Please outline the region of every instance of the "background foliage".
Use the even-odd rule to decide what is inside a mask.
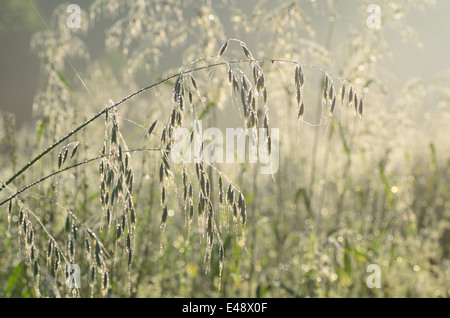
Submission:
[[[31,47],[41,61],[41,75],[33,106],[32,125],[16,128],[12,115],[5,113],[1,129],[0,177],[3,182],[44,149],[89,118],[133,92],[183,70],[215,63],[220,48],[230,37],[243,40],[255,59],[269,58],[260,64],[268,94],[267,109],[260,100],[258,123],[262,127],[266,113],[270,114],[270,126],[280,128],[280,170],[274,175],[260,175],[258,165],[244,164],[203,166],[215,208],[214,229],[209,229],[208,217],[196,212],[204,188],[194,165],[173,165],[160,179],[163,153],[154,150],[166,145],[161,136],[170,125],[177,82],[177,76],[141,94],[115,108],[57,147],[0,193],[0,201],[33,182],[63,168],[107,154],[113,154],[57,174],[25,192],[1,208],[0,293],[3,297],[69,296],[158,297],[449,297],[450,218],[449,209],[450,149],[446,138],[449,133],[449,73],[443,72],[427,83],[420,78],[410,78],[400,87],[397,75],[388,69],[393,32],[398,40],[420,45],[420,37],[406,19],[411,12],[433,10],[431,1],[381,1],[383,25],[381,31],[366,28],[368,1],[350,5],[337,1],[255,1],[242,7],[237,1],[95,1],[83,11],[81,30],[69,30],[66,25],[68,2],[57,6],[50,18],[42,17],[48,27],[32,36]],[[241,127],[248,123],[242,113],[240,96],[228,82],[228,65],[193,72],[195,86],[188,73],[182,82],[193,95],[191,104],[186,102],[182,125],[189,127],[193,119],[202,118],[204,127]],[[329,73],[339,97],[344,78],[364,100],[364,118],[360,120],[353,109],[339,101],[335,116],[328,117],[328,108],[322,104],[324,69]],[[236,201],[242,192],[246,205],[246,224],[220,207],[219,176],[226,186],[233,183]],[[279,59],[301,62],[305,73],[303,121],[297,119],[298,110],[294,77],[295,64],[269,61]],[[104,204],[104,186],[111,197],[114,187],[108,184],[107,164],[115,173],[112,184],[132,177],[133,191],[121,190],[116,202]],[[66,288],[64,266],[73,262],[80,264],[82,274],[80,290]],[[380,264],[382,272],[382,289],[369,289],[366,284],[368,264]],[[195,214],[191,221],[183,199],[183,172],[192,183]],[[247,60],[239,43],[232,40],[219,61]],[[233,74],[253,79],[250,61],[232,65]],[[145,135],[155,120],[159,120],[148,140]],[[110,232],[106,221],[108,210],[113,220]],[[117,240],[117,225],[124,233]],[[213,231],[213,244],[207,240]]]

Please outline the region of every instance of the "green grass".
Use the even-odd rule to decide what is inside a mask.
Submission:
[[[386,47],[371,41],[371,31],[364,28],[365,15],[359,16],[361,29],[353,41],[339,44],[347,49],[318,49],[321,43],[301,21],[314,21],[308,28],[324,29],[321,13],[335,16],[335,8],[315,8],[305,4],[288,6],[295,13],[269,6],[267,15],[255,15],[252,24],[245,13],[236,11],[241,28],[247,23],[247,47],[256,60],[249,61],[240,43],[232,39],[220,59],[215,58],[223,43],[226,26],[216,23],[232,16],[217,16],[215,5],[202,4],[196,19],[180,4],[170,4],[172,10],[141,16],[128,1],[119,16],[141,22],[145,30],[155,28],[157,33],[133,32],[133,25],[122,26],[121,41],[133,34],[133,43],[121,42],[120,47],[109,47],[101,58],[89,58],[77,50],[88,35],[65,33],[64,23],[35,36],[33,47],[41,54],[44,77],[36,96],[33,124],[18,130],[6,116],[0,129],[0,181],[7,183],[0,193],[0,234],[0,297],[417,297],[449,297],[449,246],[450,152],[445,142],[449,132],[446,120],[450,113],[445,94],[425,93],[407,87],[398,94],[377,70],[380,59],[365,59],[368,55],[383,57]],[[280,170],[272,176],[259,174],[259,166],[250,164],[178,165],[166,161],[164,151],[169,144],[161,135],[177,125],[171,117],[181,116],[180,127],[190,128],[193,120],[202,119],[204,127],[234,128],[250,125],[243,115],[240,92],[227,82],[229,67],[241,86],[242,73],[252,82],[254,95],[263,93],[253,76],[253,68],[264,74],[269,103],[259,100],[258,127],[262,127],[265,113],[270,117],[270,127],[280,128]],[[157,49],[162,60],[169,45],[157,35],[165,30],[169,39],[180,37],[179,28],[189,28],[209,41],[190,35],[170,48],[182,52],[183,69],[175,62],[167,69],[146,48]],[[233,203],[227,198],[219,204],[219,175],[224,179],[224,191],[233,183],[235,201],[243,193],[246,207],[246,223],[240,215],[233,219]],[[361,121],[345,100],[341,105],[340,90],[344,83],[364,99],[364,115]],[[322,107],[324,73],[330,74],[338,100],[334,117],[329,117],[329,101]],[[295,75],[296,62],[302,64],[305,74],[302,102],[306,105],[303,120],[297,120],[298,110]],[[73,291],[66,286],[64,267],[72,262],[81,265],[81,288]],[[381,267],[381,289],[371,289],[366,285],[370,263]],[[183,168],[194,195],[184,201]],[[50,38],[53,50],[46,50],[38,40]],[[183,112],[173,98],[185,93]],[[117,66],[112,58],[122,51],[124,62]],[[308,49],[296,45],[295,38],[307,39]],[[85,58],[74,74],[71,61]],[[147,141],[146,132],[157,119],[156,126]],[[417,105],[406,110],[400,106],[417,100]],[[426,97],[440,100],[431,106],[425,103]],[[325,25],[332,39],[334,24]],[[189,218],[190,199],[194,207],[193,219]],[[376,33],[382,40],[389,29]],[[328,61],[332,56],[346,63]],[[190,65],[193,59],[209,56]],[[107,28],[111,37],[115,25]],[[160,200],[164,186],[165,201]],[[197,79],[195,88],[190,77]],[[176,19],[185,13],[185,20]]]

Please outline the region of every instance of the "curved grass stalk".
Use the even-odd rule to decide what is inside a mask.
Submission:
[[[277,62],[284,63],[297,64],[300,62],[296,61],[283,59],[265,58],[255,59],[251,58],[251,59],[242,60],[226,61],[219,62],[191,69],[187,69],[167,77],[159,81],[132,93],[121,100],[108,107],[107,107],[61,138],[35,157],[5,182],[4,181],[0,187],[0,193],[10,184],[37,162],[55,148],[93,122],[101,116],[114,108],[136,96],[148,90],[177,77],[195,72],[206,69],[210,69],[215,67],[233,64],[263,62]],[[41,182],[59,173],[78,166],[101,158],[102,156],[90,159],[86,162],[74,165],[53,173],[29,185],[7,199],[1,202],[0,207],[6,203],[21,193]],[[346,84],[350,84],[348,81],[340,77],[330,73],[318,66],[305,64],[303,65],[320,71],[338,79]]]

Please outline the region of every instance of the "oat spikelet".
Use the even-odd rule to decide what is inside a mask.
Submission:
[[[303,69],[300,63],[296,65],[295,76],[295,80],[296,86],[303,86],[304,84],[304,78]]]
[[[224,43],[220,49],[218,54],[217,57],[218,58],[219,58],[223,55],[227,48],[229,43],[229,41],[228,41]]]
[[[303,80],[303,72],[302,68],[300,64],[297,64],[295,71],[295,78],[296,92],[297,104],[300,108],[300,106],[302,100],[302,96]]]
[[[233,89],[234,91],[238,91],[239,89],[239,85],[237,80],[235,76],[233,74],[232,78],[233,76]]]
[[[334,98],[334,94],[335,94],[334,90],[334,86],[332,82],[331,85],[329,93],[329,98],[332,99]]]
[[[359,118],[362,119],[363,113],[363,109],[364,105],[363,100],[361,97],[359,104],[358,111]]]
[[[197,83],[194,77],[191,75],[191,81],[195,89],[198,90]]]
[[[72,151],[71,156],[70,158],[72,159],[75,155],[77,152],[79,145],[79,143],[77,143],[74,147]]]
[[[329,80],[330,82],[329,77],[327,73],[325,76],[324,82],[323,97],[323,104],[325,104],[325,103],[328,99],[328,92]]]
[[[304,108],[304,103],[302,103],[299,109],[298,115],[298,119],[303,118],[304,114],[305,106]]]
[[[163,209],[163,211],[161,221],[161,227],[164,227],[165,224],[167,219],[168,213],[167,207],[166,205]]]
[[[349,107],[350,107],[353,101],[353,88],[354,87],[350,86],[349,95],[348,97],[349,101]]]
[[[299,87],[297,87],[296,92],[297,100],[297,104],[300,105],[301,101],[302,94],[301,93],[301,88]]]
[[[334,113],[336,104],[336,96],[334,96],[333,99],[330,109],[330,117],[332,117]]]
[[[146,135],[145,140],[147,140],[150,136],[156,126],[157,122],[157,120],[155,120],[151,125],[148,130]]]
[[[257,90],[260,91],[265,87],[265,79],[264,74],[260,74],[262,75],[258,78],[257,83]]]
[[[244,42],[240,42],[240,44],[243,50],[246,57],[250,60],[254,60],[253,56],[252,55],[246,46]]]

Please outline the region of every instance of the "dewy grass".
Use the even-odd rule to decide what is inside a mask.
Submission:
[[[127,222],[129,210],[134,214],[134,210],[131,198],[132,170],[123,167],[123,152],[118,140],[119,131],[116,112],[118,106],[135,96],[172,79],[176,78],[174,89],[174,100],[177,104],[161,136],[161,149],[169,150],[171,146],[166,135],[170,138],[175,125],[181,125],[182,118],[181,113],[184,109],[184,92],[183,79],[185,75],[190,74],[190,80],[194,88],[198,92],[197,83],[191,73],[223,65],[228,65],[229,80],[233,71],[230,65],[243,63],[243,61],[232,61],[212,64],[172,75],[156,83],[146,87],[124,98],[118,102],[106,108],[69,133],[42,152],[5,182],[0,190],[2,190],[52,150],[105,114],[107,127],[112,117],[111,132],[105,134],[105,142],[110,137],[110,142],[103,147],[100,172],[101,188],[101,200],[103,208],[102,221],[109,230],[112,218],[116,220],[116,240],[121,239],[123,231],[127,231],[128,268],[131,266],[132,254],[130,233],[134,232],[132,227],[128,227]],[[267,90],[262,69],[258,66],[265,59],[255,60],[244,42],[239,41],[246,57],[251,63],[254,82],[254,86],[250,84],[244,73],[242,77],[241,97],[244,110],[244,117],[251,127],[257,127],[256,115],[256,100],[253,94],[260,94],[263,90],[264,104],[267,104]],[[201,192],[198,211],[200,217],[205,212],[208,217],[206,222],[207,226],[206,232],[208,245],[212,247],[214,236],[213,227],[214,211],[213,206],[210,200],[210,186],[202,165],[197,165],[197,175],[201,188]],[[170,177],[170,167],[166,153],[162,152],[162,159],[160,170],[162,217],[161,224],[165,225],[167,218],[166,191],[164,175]],[[230,183],[227,193],[228,209],[233,212],[235,222],[238,216],[237,209],[239,208],[240,221],[245,225],[246,217],[246,207],[244,195],[240,192],[238,203],[234,202],[234,192]],[[304,76],[301,63],[271,59],[272,64],[274,61],[295,63],[295,84],[297,88],[297,102],[299,106],[299,118],[304,116],[304,105],[302,101],[302,94],[304,83]],[[69,145],[65,145],[60,151],[58,158],[58,174],[68,157]],[[0,205],[10,202],[10,212],[12,199],[48,177],[45,177],[31,184],[2,202]],[[96,264],[103,267],[104,263],[101,259],[101,251],[97,241],[95,251]],[[125,208],[121,218],[115,204],[119,197],[123,200]],[[74,240],[70,237],[69,244],[69,256],[71,260],[74,255]],[[219,51],[218,55],[220,59],[228,46],[229,42],[235,40],[228,40]],[[154,121],[147,132],[146,139],[149,138],[155,128],[157,121]],[[100,269],[104,273],[103,290],[107,287],[107,274],[106,269]],[[78,150],[79,142],[72,149],[71,157],[72,159]],[[268,130],[268,112],[264,118],[264,127]],[[124,181],[124,175],[127,181],[125,185],[127,197],[123,198]],[[109,149],[111,155],[105,158],[105,148]],[[37,266],[34,262],[34,253],[32,253],[32,263],[36,272]],[[126,167],[131,160],[128,152],[126,158]],[[329,80],[328,74],[326,74],[326,91]],[[135,222],[135,215],[131,216],[133,227]],[[329,96],[333,96],[332,85]],[[76,164],[66,169],[76,168]],[[24,222],[24,232],[28,224]],[[233,80],[236,89],[238,84]],[[188,100],[192,103],[191,95]],[[49,178],[57,173],[48,175]],[[191,197],[192,185],[189,192]],[[114,116],[109,117],[112,111]],[[68,217],[66,223],[70,222]],[[185,184],[185,194],[187,189]]]
[[[85,118],[90,104],[64,74],[63,63],[69,48],[80,45],[61,30],[33,38],[36,48],[43,39],[61,47],[54,53],[41,49],[49,79],[35,100],[41,113],[37,138],[40,145],[50,144],[21,168],[17,168],[13,153],[23,154],[24,143],[7,128],[12,175],[1,185],[3,215],[7,222],[9,249],[0,252],[0,257],[12,261],[0,273],[0,280],[12,281],[11,277],[27,276],[9,289],[0,286],[0,294],[20,296],[20,290],[27,290],[27,295],[50,297],[164,296],[285,297],[429,295],[438,292],[445,296],[445,282],[428,273],[441,271],[447,265],[445,257],[430,254],[441,243],[443,256],[447,253],[445,203],[449,196],[438,185],[446,184],[445,170],[438,159],[441,154],[433,148],[432,165],[421,164],[399,173],[395,170],[396,147],[391,154],[376,142],[383,113],[376,88],[360,86],[370,82],[372,74],[360,73],[352,63],[338,76],[321,66],[329,54],[313,40],[301,42],[300,26],[313,35],[313,25],[298,3],[283,5],[266,15],[255,14],[252,21],[237,11],[233,19],[235,25],[245,21],[247,30],[256,30],[258,25],[265,25],[272,38],[255,33],[256,42],[225,38],[211,3],[202,4],[198,19],[191,21],[204,41],[199,45],[183,48],[183,61],[195,61],[188,66],[158,77],[158,50],[169,44],[186,43],[179,24],[183,5],[158,0],[152,5],[143,1],[144,11],[133,1],[124,2],[125,17],[135,23],[123,25],[114,24],[107,34],[107,49],[123,53],[125,72],[116,78],[112,71],[89,62],[86,74],[77,71],[83,87],[94,93],[97,84],[106,83],[108,89],[106,95],[133,93]],[[228,166],[206,160],[200,155],[218,140],[203,140],[191,155],[193,160],[176,163],[169,157],[178,141],[175,137],[178,128],[186,128],[186,148],[196,143],[196,125],[200,120],[205,127],[249,128],[269,152],[284,153],[278,159],[279,171],[268,176],[259,173],[256,166],[245,162],[250,153],[244,152],[244,162]],[[308,180],[310,155],[304,150],[310,145],[311,130],[321,135],[324,129],[328,138],[317,145],[317,180]],[[365,283],[367,264],[381,264],[384,290],[369,289]],[[135,70],[144,71],[154,77],[153,84],[135,91]],[[112,3],[102,5],[96,0],[91,18],[99,19],[99,12],[122,14]],[[414,281],[404,284],[411,268],[428,284],[425,291],[418,291]],[[361,36],[359,46],[351,47],[357,58],[361,49],[374,50],[371,43],[364,44]],[[271,128],[280,128],[280,149],[271,149],[272,141],[278,140]],[[420,230],[416,225],[414,207],[420,208]],[[78,275],[82,278],[80,288],[70,288]],[[409,189],[415,189],[415,196],[399,196]],[[76,122],[83,122],[67,133],[66,128]],[[374,105],[378,105],[376,120],[372,116]],[[425,250],[420,255],[415,251],[418,245]],[[318,106],[312,103],[314,96],[319,99]],[[225,113],[232,123],[222,120]],[[357,63],[376,63],[374,59]],[[356,114],[355,120],[345,114]],[[414,163],[409,156],[406,165]]]
[[[119,106],[133,97],[176,78],[173,90],[173,99],[175,105],[161,135],[159,148],[161,149],[160,176],[161,229],[166,229],[168,218],[168,198],[175,175],[169,162],[169,153],[173,145],[172,136],[176,128],[182,126],[184,121],[184,96],[185,92],[184,79],[189,75],[189,81],[199,95],[199,87],[192,73],[227,65],[229,75],[233,73],[233,65],[237,65],[251,63],[253,83],[248,80],[244,72],[238,68],[235,70],[242,73],[241,85],[235,82],[234,86],[240,90],[246,124],[255,128],[259,125],[256,116],[259,101],[257,97],[262,95],[265,108],[265,115],[262,124],[268,133],[270,132],[267,99],[267,87],[263,70],[259,65],[265,61],[295,64],[295,84],[299,109],[298,117],[304,117],[303,92],[305,81],[302,65],[296,61],[290,61],[274,59],[255,59],[243,41],[239,41],[247,60],[224,61],[184,71],[171,75],[160,81],[137,91],[101,111],[54,143],[38,155],[4,183],[1,190],[8,186],[40,160],[54,149],[104,115],[106,120],[106,129],[102,155],[64,168],[70,150],[70,159],[73,160],[78,151],[80,143],[76,142],[67,144],[61,148],[57,157],[57,170],[20,190],[1,202],[0,206],[7,203],[10,219],[12,199],[20,200],[18,196],[38,184],[56,175],[96,160],[100,160],[100,195],[102,211],[100,232],[109,232],[113,224],[115,240],[112,267],[122,252],[120,246],[125,245],[128,270],[132,270],[136,222],[136,214],[133,202],[133,173],[131,152],[125,143],[119,128],[117,111]],[[211,189],[210,174],[205,171],[204,161],[200,161],[196,166],[197,181],[199,185],[198,217],[203,220],[200,224],[206,228],[202,232],[207,246],[205,260],[209,264],[214,245],[219,243],[219,248],[222,252],[224,248],[219,230],[227,227],[216,225],[215,206]],[[247,217],[246,196],[230,183],[226,195],[226,205],[219,208],[232,214],[233,221],[236,225],[241,224],[242,236]],[[67,252],[60,250],[54,253],[55,262],[50,261],[53,244],[51,240],[47,248],[47,264],[54,264],[52,271],[56,271],[59,267],[59,255],[65,256],[68,265],[75,262],[77,236],[75,231],[78,226],[66,218]],[[96,238],[94,253],[95,262],[89,265],[94,276],[96,271],[103,276],[102,291],[106,293],[109,279],[107,262]],[[189,219],[193,218],[193,184],[186,185],[187,171],[185,166],[183,170],[183,187],[185,206],[190,206]],[[35,254],[35,247],[31,244],[30,253],[30,265],[37,276],[39,266]],[[145,140],[149,139],[156,128],[156,119],[147,130]],[[32,226],[28,218],[24,218],[22,232],[29,236],[27,229]],[[218,57],[222,58],[228,43],[236,40],[231,39],[224,44],[219,52]],[[90,234],[84,238],[87,251],[90,251],[91,240]],[[221,205],[225,203],[223,199],[223,190],[219,190],[218,196]],[[223,187],[222,175],[218,170],[220,181]],[[223,251],[221,261],[221,272],[223,267]],[[331,81],[326,73],[326,82]],[[334,95],[331,85],[330,96]],[[266,138],[270,143],[270,134]],[[190,202],[186,202],[188,193]],[[192,104],[192,96],[188,100]],[[32,243],[30,237],[27,242]],[[202,146],[200,152],[204,151]]]

